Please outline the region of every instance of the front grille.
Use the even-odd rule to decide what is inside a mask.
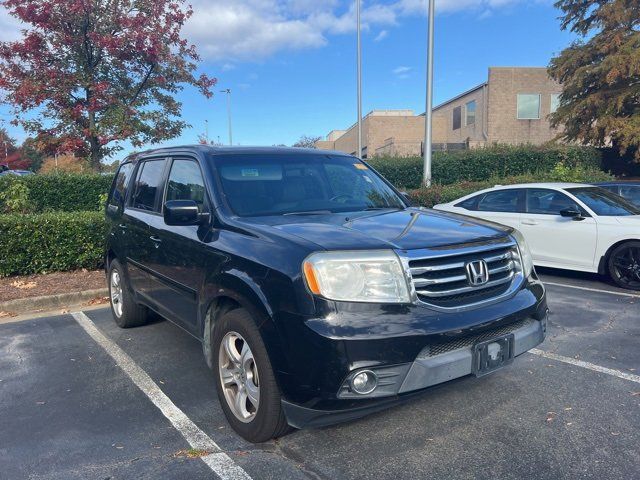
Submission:
[[[512,244],[477,249],[471,252],[465,251],[450,253],[445,256],[435,256],[427,258],[412,259],[408,262],[416,293],[421,301],[432,306],[443,308],[458,308],[486,302],[505,295],[511,291],[516,280],[521,277],[520,259],[517,247]],[[487,265],[489,277],[487,282],[478,286],[472,285],[468,278],[466,268],[468,263],[484,259]]]
[[[426,347],[419,353],[418,358],[427,358],[446,353],[452,351],[465,348],[469,348],[476,343],[488,340],[509,334],[521,328],[528,326],[536,320],[528,318],[513,323],[496,328],[488,330],[478,334],[473,334],[440,343],[435,343]]]

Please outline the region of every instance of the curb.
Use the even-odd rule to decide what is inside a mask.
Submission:
[[[0,303],[0,312],[4,312],[12,314],[21,314],[45,310],[53,310],[61,308],[67,308],[71,306],[76,306],[95,299],[108,296],[108,288],[97,289],[67,293],[47,296],[31,297],[11,300]]]

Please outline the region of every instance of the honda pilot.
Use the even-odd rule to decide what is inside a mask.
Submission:
[[[300,149],[193,146],[155,150],[127,157],[118,169],[106,206],[108,226],[105,261],[113,318],[121,328],[144,325],[152,311],[178,325],[201,341],[205,359],[213,371],[218,396],[227,419],[236,432],[249,441],[262,442],[284,434],[290,428],[316,427],[357,418],[419,394],[435,385],[469,375],[479,377],[498,370],[543,341],[546,329],[547,309],[544,287],[533,268],[531,255],[522,235],[512,228],[456,214],[412,207],[407,198],[362,160],[342,153]]]

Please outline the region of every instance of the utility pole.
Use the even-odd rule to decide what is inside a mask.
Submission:
[[[423,183],[424,187],[430,187],[432,180],[432,119],[433,97],[434,39],[435,0],[429,0],[428,9],[428,30],[427,53],[427,73],[426,96],[425,126],[424,149],[424,160]]]
[[[231,146],[233,145],[232,134],[232,125],[231,102],[231,89],[226,89],[221,91],[221,93],[225,93],[227,94],[228,128],[229,145]]]
[[[357,140],[358,144],[357,157],[362,159],[362,65],[361,42],[361,0],[356,0],[357,33],[357,118]]]

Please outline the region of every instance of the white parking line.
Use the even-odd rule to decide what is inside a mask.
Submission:
[[[600,293],[604,293],[621,296],[628,297],[636,298],[640,299],[640,294],[635,294],[615,291],[600,289],[579,286],[561,283],[549,282],[543,280],[544,285],[548,285],[557,286],[587,291]]]
[[[640,383],[640,376],[618,370],[600,366],[595,364],[556,354],[537,349],[533,349],[529,350],[530,353],[561,362],[588,369],[593,371],[610,375],[626,380],[631,381],[636,383]]]
[[[82,312],[72,313],[74,318],[83,329],[114,359],[116,363],[161,412],[187,441],[192,448],[213,453],[200,458],[219,477],[223,480],[251,480],[250,476],[225,453],[221,451],[220,447],[204,432],[181,410],[176,406],[143,369],[136,364],[121,348],[101,333],[90,318]]]

